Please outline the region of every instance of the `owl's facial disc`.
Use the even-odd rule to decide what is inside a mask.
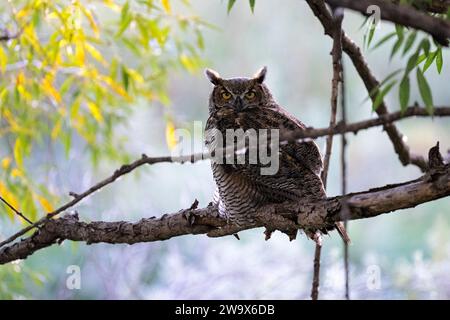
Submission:
[[[215,71],[208,69],[205,72],[208,79],[215,85],[211,95],[211,104],[210,109],[216,111],[220,111],[228,114],[246,112],[262,106],[271,97],[263,83],[266,75],[267,70],[265,66],[250,78],[234,78],[224,79]]]

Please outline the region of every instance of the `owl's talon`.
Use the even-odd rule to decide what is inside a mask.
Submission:
[[[271,237],[274,231],[273,229],[270,229],[266,227],[265,231],[264,232],[265,236],[265,240],[268,241]]]
[[[239,226],[235,225],[225,225],[225,226],[218,228],[216,228],[208,232],[207,235],[209,237],[219,237],[228,235],[232,235],[236,237],[237,233],[237,232],[242,230]]]
[[[232,235],[238,240],[240,240],[240,238],[238,234],[236,233]]]

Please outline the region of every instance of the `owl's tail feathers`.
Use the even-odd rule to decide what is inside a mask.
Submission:
[[[351,240],[346,230],[343,222],[336,222],[335,225],[336,229],[341,237],[345,243],[350,244],[351,242]]]

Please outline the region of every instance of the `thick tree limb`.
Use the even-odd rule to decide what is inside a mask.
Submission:
[[[175,157],[168,156],[158,157],[149,157],[143,153],[141,158],[129,164],[125,164],[118,169],[110,176],[91,187],[87,190],[78,194],[71,191],[70,195],[75,198],[68,202],[39,220],[21,230],[0,243],[0,248],[13,241],[33,229],[46,223],[52,218],[76,205],[78,203],[95,192],[112,183],[122,176],[146,164],[150,165],[163,162],[176,163],[194,162],[199,160],[211,158],[207,152],[203,154],[197,154]],[[346,125],[340,122],[335,126],[331,128],[321,128],[317,129],[309,128],[303,131],[292,132],[282,135],[281,139],[284,141],[292,141],[302,139],[315,138],[332,134],[340,134],[350,132],[356,133],[360,130],[393,122],[407,117],[416,116],[429,116],[425,109],[415,106],[407,109],[403,114],[399,112],[381,115],[379,118],[367,120]],[[434,111],[434,116],[450,116],[450,107],[436,107]]]
[[[450,7],[450,0],[415,0],[413,1],[412,1],[411,5],[418,9],[422,11],[427,11],[431,13],[446,13],[447,11]],[[394,0],[392,2],[397,4],[401,1],[399,0]]]
[[[373,74],[363,56],[359,47],[343,32],[343,49],[350,58],[372,99],[373,101],[377,95],[379,86],[380,84]],[[385,124],[383,127],[392,142],[394,149],[403,165],[413,164],[417,166],[424,172],[427,170],[427,164],[425,160],[422,156],[411,154],[408,147],[404,141],[402,135],[398,130],[394,124]],[[314,14],[320,21],[324,28],[325,34],[332,36],[332,18],[328,9],[326,8],[324,0],[306,0]],[[388,113],[388,109],[384,101],[377,108],[376,113],[380,116],[384,115]]]
[[[348,8],[357,11],[367,16],[371,14],[367,12],[368,7],[374,5],[379,7],[380,19],[390,21],[405,26],[411,27],[425,32],[433,36],[436,41],[445,46],[448,46],[450,35],[450,22],[430,15],[420,11],[408,5],[394,4],[387,1],[379,0],[360,0],[356,1],[352,0],[325,0],[330,6]]]
[[[269,205],[261,209],[256,218],[254,223],[232,228],[228,227],[226,220],[218,214],[216,207],[210,206],[200,209],[196,209],[197,201],[191,208],[171,214],[166,214],[159,218],[151,217],[134,223],[122,221],[116,222],[105,222],[101,221],[88,223],[79,221],[77,214],[67,215],[61,218],[50,220],[30,236],[20,241],[0,249],[0,265],[19,259],[24,259],[39,250],[65,240],[83,241],[88,244],[99,243],[125,243],[130,244],[165,240],[178,236],[190,234],[204,234],[221,227],[228,232],[223,232],[221,236],[234,234],[238,231],[264,226],[274,229],[281,229],[292,226],[296,222],[296,228],[318,228],[331,225],[335,222],[345,219],[351,220],[368,218],[401,209],[414,207],[420,204],[445,197],[450,195],[450,164],[443,165],[436,152],[431,149],[430,155],[432,166],[429,172],[419,179],[402,183],[326,199],[311,203],[301,202],[291,202]],[[347,217],[341,216],[344,211]]]

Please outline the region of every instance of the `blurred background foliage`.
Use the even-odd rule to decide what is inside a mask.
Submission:
[[[323,35],[322,27],[303,1],[287,0],[281,5],[276,1],[128,0],[81,0],[77,1],[10,0],[0,3],[0,34],[7,32],[18,37],[0,44],[0,195],[33,220],[68,200],[69,191],[80,192],[111,173],[123,163],[144,153],[150,156],[168,154],[175,144],[174,135],[176,127],[190,130],[196,145],[202,145],[201,129],[193,123],[206,120],[209,85],[200,72],[204,66],[212,67],[225,76],[249,76],[264,64],[269,68],[268,83],[280,104],[309,125],[322,128],[328,124],[331,69],[331,40]],[[209,239],[204,236],[189,236],[158,243],[132,245],[88,245],[68,242],[40,251],[26,260],[0,267],[0,298],[287,298],[308,298],[311,279],[313,243],[302,236],[294,242],[279,234],[264,243],[261,229],[242,233],[240,242],[233,238]],[[351,295],[355,298],[450,298],[450,232],[449,199],[444,199],[416,208],[350,224],[351,246]],[[393,112],[416,102],[431,112],[434,105],[448,105],[449,53],[425,34],[387,23],[372,29],[373,22],[348,11],[344,23],[345,31],[361,46],[375,74],[383,81],[376,95],[385,99]],[[192,164],[160,164],[138,170],[86,200],[75,208],[83,220],[132,220],[179,210],[189,206],[196,197],[203,206],[211,200],[214,186],[208,161]],[[420,175],[418,168],[401,166],[385,133],[379,127],[349,136],[349,191],[356,191],[415,178]],[[450,145],[449,119],[406,119],[398,124],[413,151],[424,155],[438,139],[445,151]],[[344,277],[341,242],[334,234],[324,241],[321,298],[342,298]],[[376,116],[370,111],[378,106],[371,102],[350,61],[345,58],[349,122]],[[0,208],[0,240],[25,224],[3,204]],[[81,266],[82,290],[70,290],[66,288],[67,268],[71,265]],[[339,157],[333,156],[329,176],[328,195],[339,194]],[[369,285],[374,273],[379,276],[379,285]],[[339,139],[335,139],[335,153],[339,148]]]

